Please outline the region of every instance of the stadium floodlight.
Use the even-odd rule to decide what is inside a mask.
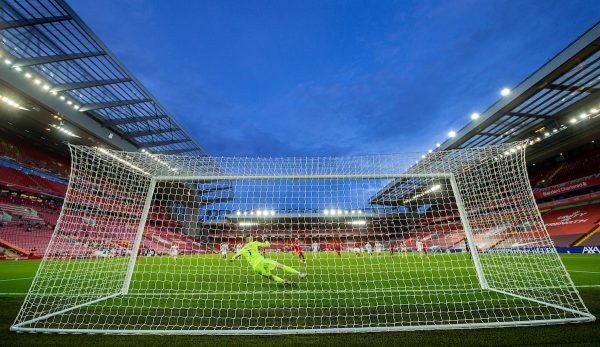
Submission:
[[[428,192],[432,192],[440,190],[441,186],[442,185],[437,184],[433,186],[428,190]]]
[[[43,82],[42,81],[36,78],[36,79],[33,80],[33,83],[37,85],[39,85]]]
[[[476,120],[480,118],[480,114],[476,112],[475,112],[471,114],[471,118],[472,120]]]
[[[575,118],[571,118],[569,122],[572,124],[576,124],[577,123],[577,119]]]
[[[453,130],[448,133],[448,137],[452,138],[456,137],[457,134],[456,131]]]
[[[127,152],[71,145],[72,171],[63,209],[44,257],[11,330],[25,332],[134,334],[279,334],[388,331],[522,326],[594,321],[595,317],[588,311],[556,251],[536,207],[527,174],[524,141],[486,147],[435,151],[420,166],[411,164],[419,154],[343,157],[242,158],[195,157]],[[275,206],[284,212],[276,218],[225,218],[223,211],[247,210],[265,215],[265,206]],[[211,254],[216,245],[239,243],[248,242],[234,258],[225,252],[220,258]],[[318,252],[304,259],[303,246],[316,243],[337,245],[339,252]],[[361,247],[385,250],[403,247],[407,252],[362,257]],[[302,262],[283,252],[261,253],[268,248],[282,249],[291,243]],[[320,211],[324,206],[339,219],[305,211]],[[160,162],[182,169],[175,174]],[[345,210],[358,211],[352,216],[342,215]],[[357,247],[356,253],[344,250]],[[146,256],[151,250],[158,256]]]
[[[25,73],[24,76],[28,79],[32,78],[32,75],[29,73]]]
[[[501,96],[505,97],[511,94],[511,90],[508,88],[503,88],[501,91]]]
[[[23,110],[28,111],[30,110],[26,108],[21,105],[16,101],[8,97],[0,95],[0,100],[4,103],[12,107]]]
[[[579,115],[580,119],[584,120],[585,119],[589,116],[587,115],[589,114],[583,113]]]
[[[11,65],[12,63],[13,62],[9,59],[5,59],[4,62],[6,65]]]

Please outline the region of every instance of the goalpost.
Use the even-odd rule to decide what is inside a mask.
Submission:
[[[487,147],[441,151],[422,156],[414,154],[344,157],[241,158],[192,157],[126,152],[71,145],[72,168],[69,186],[57,226],[27,296],[11,330],[25,332],[152,334],[287,334],[499,327],[593,321],[595,317],[590,314],[555,250],[538,211],[528,181],[525,163],[526,141]],[[241,257],[233,255],[251,241],[261,255],[241,249]]]

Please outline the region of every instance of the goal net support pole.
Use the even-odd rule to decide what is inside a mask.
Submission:
[[[453,192],[460,218],[469,247],[470,254],[473,261],[479,283],[482,289],[489,289],[489,286],[485,277],[479,257],[479,252],[478,252],[468,217],[458,186],[456,179],[453,174],[448,177],[451,184],[452,192]]]
[[[136,262],[139,256],[139,250],[147,220],[151,205],[156,185],[156,179],[151,179],[145,199],[141,217],[138,225],[132,249],[126,274],[123,285],[122,294],[125,295],[129,293],[129,289],[130,285]]]

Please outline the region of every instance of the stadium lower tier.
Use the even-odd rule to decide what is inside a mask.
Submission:
[[[600,203],[586,205],[554,210],[553,210],[542,215],[549,234],[553,241],[555,246],[561,247],[576,246],[596,246],[600,245]]]
[[[52,251],[48,253],[48,257],[92,257],[125,256],[131,254],[132,242],[127,239],[122,239],[118,237],[119,228],[112,228],[110,232],[95,231],[91,226],[88,231],[70,232],[61,232],[54,237],[55,243]],[[6,257],[17,257],[28,256],[39,257],[44,255],[52,238],[53,230],[44,224],[25,222],[0,222],[0,249],[4,248],[3,252]],[[172,247],[176,247],[181,254],[193,254],[210,252],[208,246],[189,236],[159,228],[147,227],[140,244],[142,255],[164,255],[171,254]]]
[[[392,249],[416,250],[418,241],[430,252],[466,251],[465,235],[460,222],[453,216],[423,220],[434,224],[420,226],[414,230],[398,234],[382,228],[375,230],[371,228],[309,228],[294,231],[272,228],[260,230],[208,224],[195,231],[195,236],[185,235],[179,225],[168,217],[165,211],[153,207],[140,244],[141,255],[168,255],[175,247],[180,254],[197,254],[220,252],[222,244],[227,244],[229,252],[234,251],[247,235],[264,236],[270,240],[272,250],[284,251],[292,249],[296,245],[307,251],[316,247],[320,250],[352,250],[356,248],[363,250],[369,247],[375,252],[377,247],[387,250]],[[0,246],[6,256],[43,256],[59,216],[59,206],[40,203],[29,199],[0,195]],[[64,224],[63,230],[56,236],[62,245],[61,250],[49,255],[55,257],[100,257],[131,254],[133,237],[138,224],[126,218],[105,220],[77,217]],[[586,205],[553,210],[543,214],[543,219],[555,247],[600,246],[600,203]],[[489,225],[475,220],[472,227],[475,232],[475,242],[480,252],[525,247],[536,248],[537,243],[523,241],[523,225]]]

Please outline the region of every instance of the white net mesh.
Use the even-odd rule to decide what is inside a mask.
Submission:
[[[72,173],[62,212],[48,249],[13,329],[24,331],[191,334],[280,333],[431,329],[559,323],[592,320],[552,245],[535,205],[525,170],[524,142],[491,147],[432,152],[423,159],[416,155],[391,155],[336,158],[233,158],[184,157],[121,152],[80,146],[72,146]]]

